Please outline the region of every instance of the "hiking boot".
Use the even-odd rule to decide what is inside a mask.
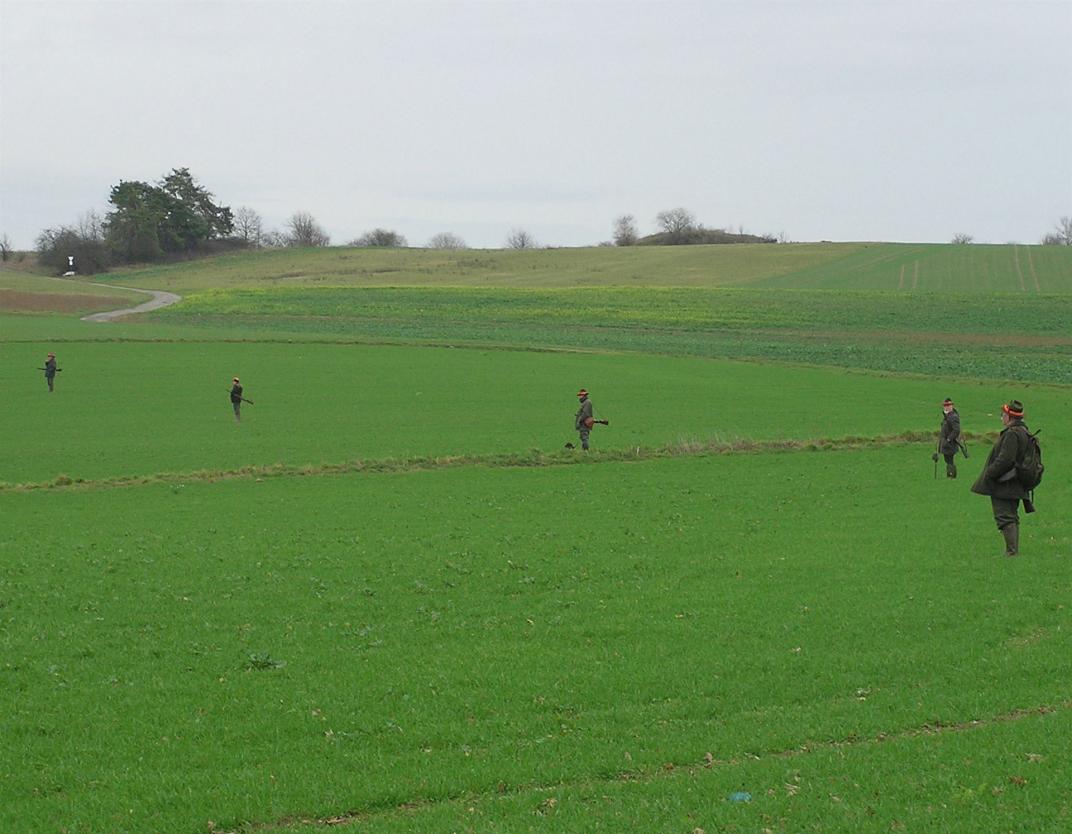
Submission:
[[[1016,557],[1018,554],[1018,524],[1009,524],[1001,530],[1006,543],[1006,551],[1005,556],[1010,557]]]

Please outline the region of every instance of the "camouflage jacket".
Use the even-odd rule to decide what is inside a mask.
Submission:
[[[943,455],[948,454],[955,454],[958,450],[958,444],[961,430],[960,427],[960,419],[957,411],[954,409],[947,414],[943,414],[943,418],[940,431],[940,445],[939,450]]]
[[[1010,423],[1002,432],[988,456],[985,466],[971,488],[974,493],[1005,499],[1020,499],[1028,496],[1028,491],[1018,481],[1016,465],[1023,460],[1029,438],[1029,431],[1022,421],[1017,420]]]

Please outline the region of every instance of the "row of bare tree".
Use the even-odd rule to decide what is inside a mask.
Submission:
[[[240,207],[234,213],[234,235],[250,246],[298,246],[313,247],[330,245],[330,237],[307,212],[296,212],[287,222],[283,230],[265,231],[260,214],[248,207]],[[735,235],[723,229],[706,229],[688,209],[680,207],[657,213],[655,221],[659,232],[670,243],[702,242],[704,234]],[[405,247],[408,243],[403,235],[393,230],[377,228],[349,241],[347,245],[358,247]],[[613,244],[619,246],[636,245],[641,239],[634,214],[620,215],[614,222]],[[519,250],[540,248],[536,238],[525,228],[513,228],[504,241],[505,248]],[[465,241],[454,233],[445,232],[433,236],[425,246],[432,249],[467,249]],[[777,237],[773,235],[751,236],[740,229],[735,236],[771,242],[785,242],[784,233]]]
[[[331,244],[330,236],[309,212],[297,212],[288,219],[282,230],[266,230],[260,215],[251,208],[243,206],[234,211],[234,236],[248,247],[323,247]],[[397,231],[378,227],[349,241],[347,246],[399,248],[408,246],[406,238]],[[433,235],[426,248],[439,249],[467,249],[465,241],[459,236],[449,232]]]
[[[233,239],[245,247],[322,247],[330,245],[330,236],[309,212],[297,212],[290,217],[282,229],[266,230],[261,215],[251,208],[242,206],[233,213]],[[85,269],[98,265],[97,260],[103,260],[104,223],[94,211],[84,214],[76,226],[44,231],[38,241],[38,251],[42,254],[55,252],[58,266],[66,263],[66,256],[77,250],[79,264]],[[723,229],[705,229],[687,209],[681,207],[657,213],[656,218],[657,233],[651,237],[663,243],[705,242],[705,236],[730,233]],[[406,237],[394,230],[376,228],[349,241],[347,245],[357,247],[407,247]],[[600,245],[633,246],[642,240],[634,215],[625,213],[614,220],[612,240]],[[1072,217],[1064,216],[1040,241],[1042,245],[1072,246]],[[505,241],[505,248],[519,250],[539,248],[536,238],[524,228],[511,229]],[[435,234],[427,243],[425,248],[451,250],[468,248],[466,242],[453,232]],[[786,242],[785,234],[749,236],[741,228],[735,236],[770,242]],[[14,253],[9,236],[0,233],[0,260],[7,261]],[[974,239],[971,234],[959,233],[952,238],[953,244],[971,244]]]
[[[1040,245],[1051,246],[1072,246],[1072,217],[1060,217],[1053,231],[1046,233],[1040,240]],[[951,243],[964,245],[974,243],[974,237],[966,233],[958,233],[953,236]]]
[[[639,244],[663,244],[672,245],[706,243],[755,242],[786,242],[785,232],[777,236],[771,234],[755,235],[747,233],[742,226],[735,232],[725,228],[709,228],[700,223],[692,212],[683,207],[658,212],[655,218],[656,233],[641,237],[634,214],[623,214],[614,220],[612,240],[601,245],[631,246]]]

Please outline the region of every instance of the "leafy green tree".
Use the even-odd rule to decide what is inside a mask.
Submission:
[[[173,200],[168,225],[172,234],[188,249],[195,249],[202,241],[226,237],[233,231],[233,216],[229,207],[216,205],[213,201],[213,194],[197,183],[187,168],[179,168],[166,175],[160,185],[161,190]]]
[[[114,208],[108,214],[105,222],[108,242],[118,260],[128,262],[157,260],[167,255],[194,252],[208,241],[229,235],[233,229],[233,217],[229,207],[216,205],[213,195],[197,183],[187,168],[175,169],[156,185],[138,181],[122,181],[112,188],[109,200]]]
[[[109,201],[115,207],[106,216],[107,237],[108,243],[118,261],[125,262],[152,261],[161,258],[165,251],[160,239],[160,233],[166,222],[169,202],[160,190],[146,183],[137,181],[122,181],[112,188]]]

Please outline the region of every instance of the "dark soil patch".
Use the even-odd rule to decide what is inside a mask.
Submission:
[[[128,298],[102,295],[46,293],[38,293],[5,289],[0,289],[0,312],[47,312],[72,313],[91,312],[129,306],[131,302]]]

